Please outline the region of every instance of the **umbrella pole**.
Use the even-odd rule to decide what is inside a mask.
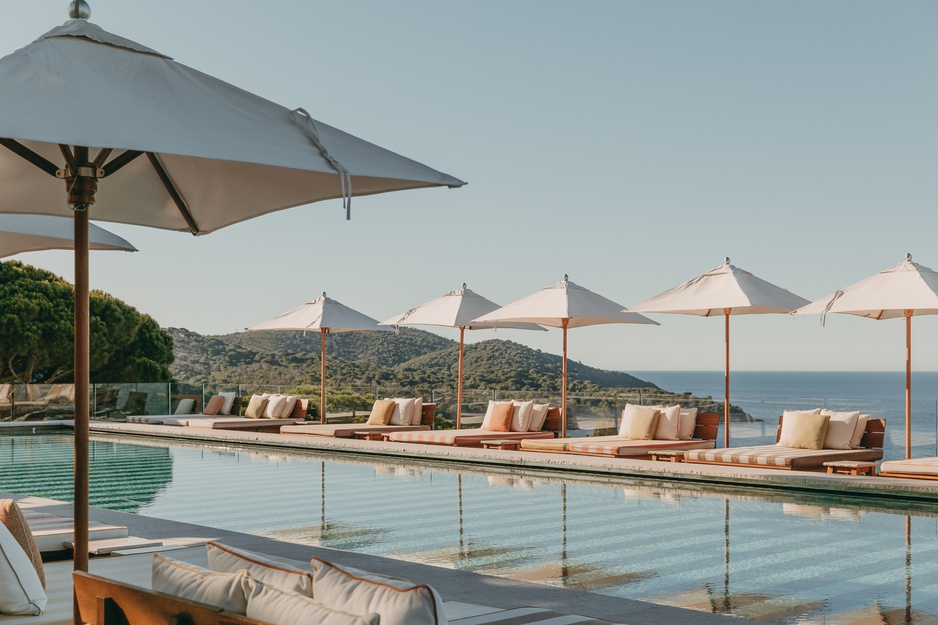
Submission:
[[[326,414],[326,378],[325,367],[326,345],[326,335],[329,329],[325,328],[321,328],[321,381],[320,404],[320,423],[324,425]]]
[[[569,320],[567,317],[562,320],[563,340],[562,386],[562,412],[561,437],[566,437],[567,431],[567,378],[568,374],[567,351],[567,332]]]
[[[463,368],[464,346],[464,338],[465,326],[460,326],[460,339],[458,365],[457,407],[456,412],[456,427],[458,430],[461,426],[462,401],[463,391]]]
[[[74,503],[73,507],[74,523],[74,571],[88,571],[89,481],[89,403],[90,359],[88,234],[89,228],[88,205],[74,209],[74,249],[75,272],[74,307],[74,374],[75,396],[74,447]]]
[[[913,314],[913,310],[905,310],[904,314],[906,322],[906,380],[905,403],[906,403],[905,442],[906,459],[911,459],[911,364],[911,323]]]
[[[731,308],[724,308],[725,324],[725,384],[724,415],[724,447],[730,448],[730,318]]]

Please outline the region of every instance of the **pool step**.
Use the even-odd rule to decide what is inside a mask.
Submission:
[[[46,513],[32,512],[27,509],[23,509],[23,513],[33,535],[40,552],[48,552],[59,551],[69,548],[74,541],[74,525],[72,517],[65,517]],[[126,538],[129,534],[127,527],[92,521],[89,524],[89,542]]]

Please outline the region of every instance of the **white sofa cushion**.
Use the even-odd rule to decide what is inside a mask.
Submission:
[[[45,608],[48,600],[38,574],[29,557],[6,526],[0,524],[0,612],[13,615],[40,615]]]
[[[206,543],[209,570],[217,572],[233,573],[245,569],[253,579],[285,590],[299,593],[309,597],[313,597],[313,581],[311,572],[274,562],[257,553],[242,550],[215,542]]]
[[[380,614],[380,625],[445,625],[446,621],[440,596],[427,584],[415,584],[407,580],[383,576],[348,567],[344,567],[313,557],[311,561],[314,573],[314,597],[331,608],[353,614],[368,614],[375,612]]]
[[[660,411],[657,428],[654,437],[655,440],[679,440],[679,429],[681,408],[679,405],[669,406],[652,406]]]
[[[694,438],[698,409],[699,408],[693,407],[685,409],[683,407],[680,412],[679,427],[679,431],[678,438],[681,440],[690,440]]]
[[[529,425],[528,431],[537,432],[542,431],[550,406],[549,404],[539,404],[535,403],[532,408],[532,412]]]
[[[246,617],[275,625],[296,625],[306,623],[320,625],[379,625],[379,616],[376,612],[365,615],[356,615],[333,609],[311,597],[266,584],[248,576],[244,582],[244,590],[247,600]]]
[[[534,401],[523,401],[525,402],[513,401],[514,408],[510,430],[514,432],[523,432],[528,431],[533,413]]]
[[[851,443],[856,432],[860,414],[859,411],[847,412],[837,412],[824,409],[819,413],[830,417],[827,433],[824,442],[824,449],[851,449]]]
[[[154,554],[152,568],[152,589],[186,599],[203,603],[239,614],[245,614],[246,602],[243,586],[243,580],[247,574],[243,570],[232,573],[216,572],[159,554]]]

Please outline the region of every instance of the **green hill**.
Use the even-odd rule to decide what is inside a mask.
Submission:
[[[190,384],[233,382],[248,384],[276,384],[291,385],[318,381],[320,362],[320,335],[316,333],[288,332],[248,332],[217,336],[205,336],[183,329],[169,328],[174,340],[176,359],[171,368],[177,381]],[[457,377],[458,343],[431,333],[411,328],[401,328],[400,332],[352,332],[327,335],[327,378],[332,386],[392,385],[415,388],[453,388]],[[508,341],[495,339],[466,346],[464,383],[467,388],[559,392],[563,358]],[[655,385],[624,373],[603,370],[570,361],[569,366],[569,391],[580,392],[602,389],[642,388],[655,389]]]

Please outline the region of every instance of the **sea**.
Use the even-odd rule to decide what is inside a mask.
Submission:
[[[730,402],[744,410],[754,421],[747,423],[730,422],[731,446],[774,443],[778,417],[784,410],[820,407],[838,411],[858,410],[886,420],[886,439],[884,445],[884,460],[905,458],[905,372],[841,372],[730,371]],[[938,372],[912,372],[912,457],[938,456]],[[722,402],[724,398],[724,371],[627,371],[632,375],[655,384],[665,390],[678,393],[689,392],[696,396],[709,397]],[[723,440],[721,431],[718,441]]]

